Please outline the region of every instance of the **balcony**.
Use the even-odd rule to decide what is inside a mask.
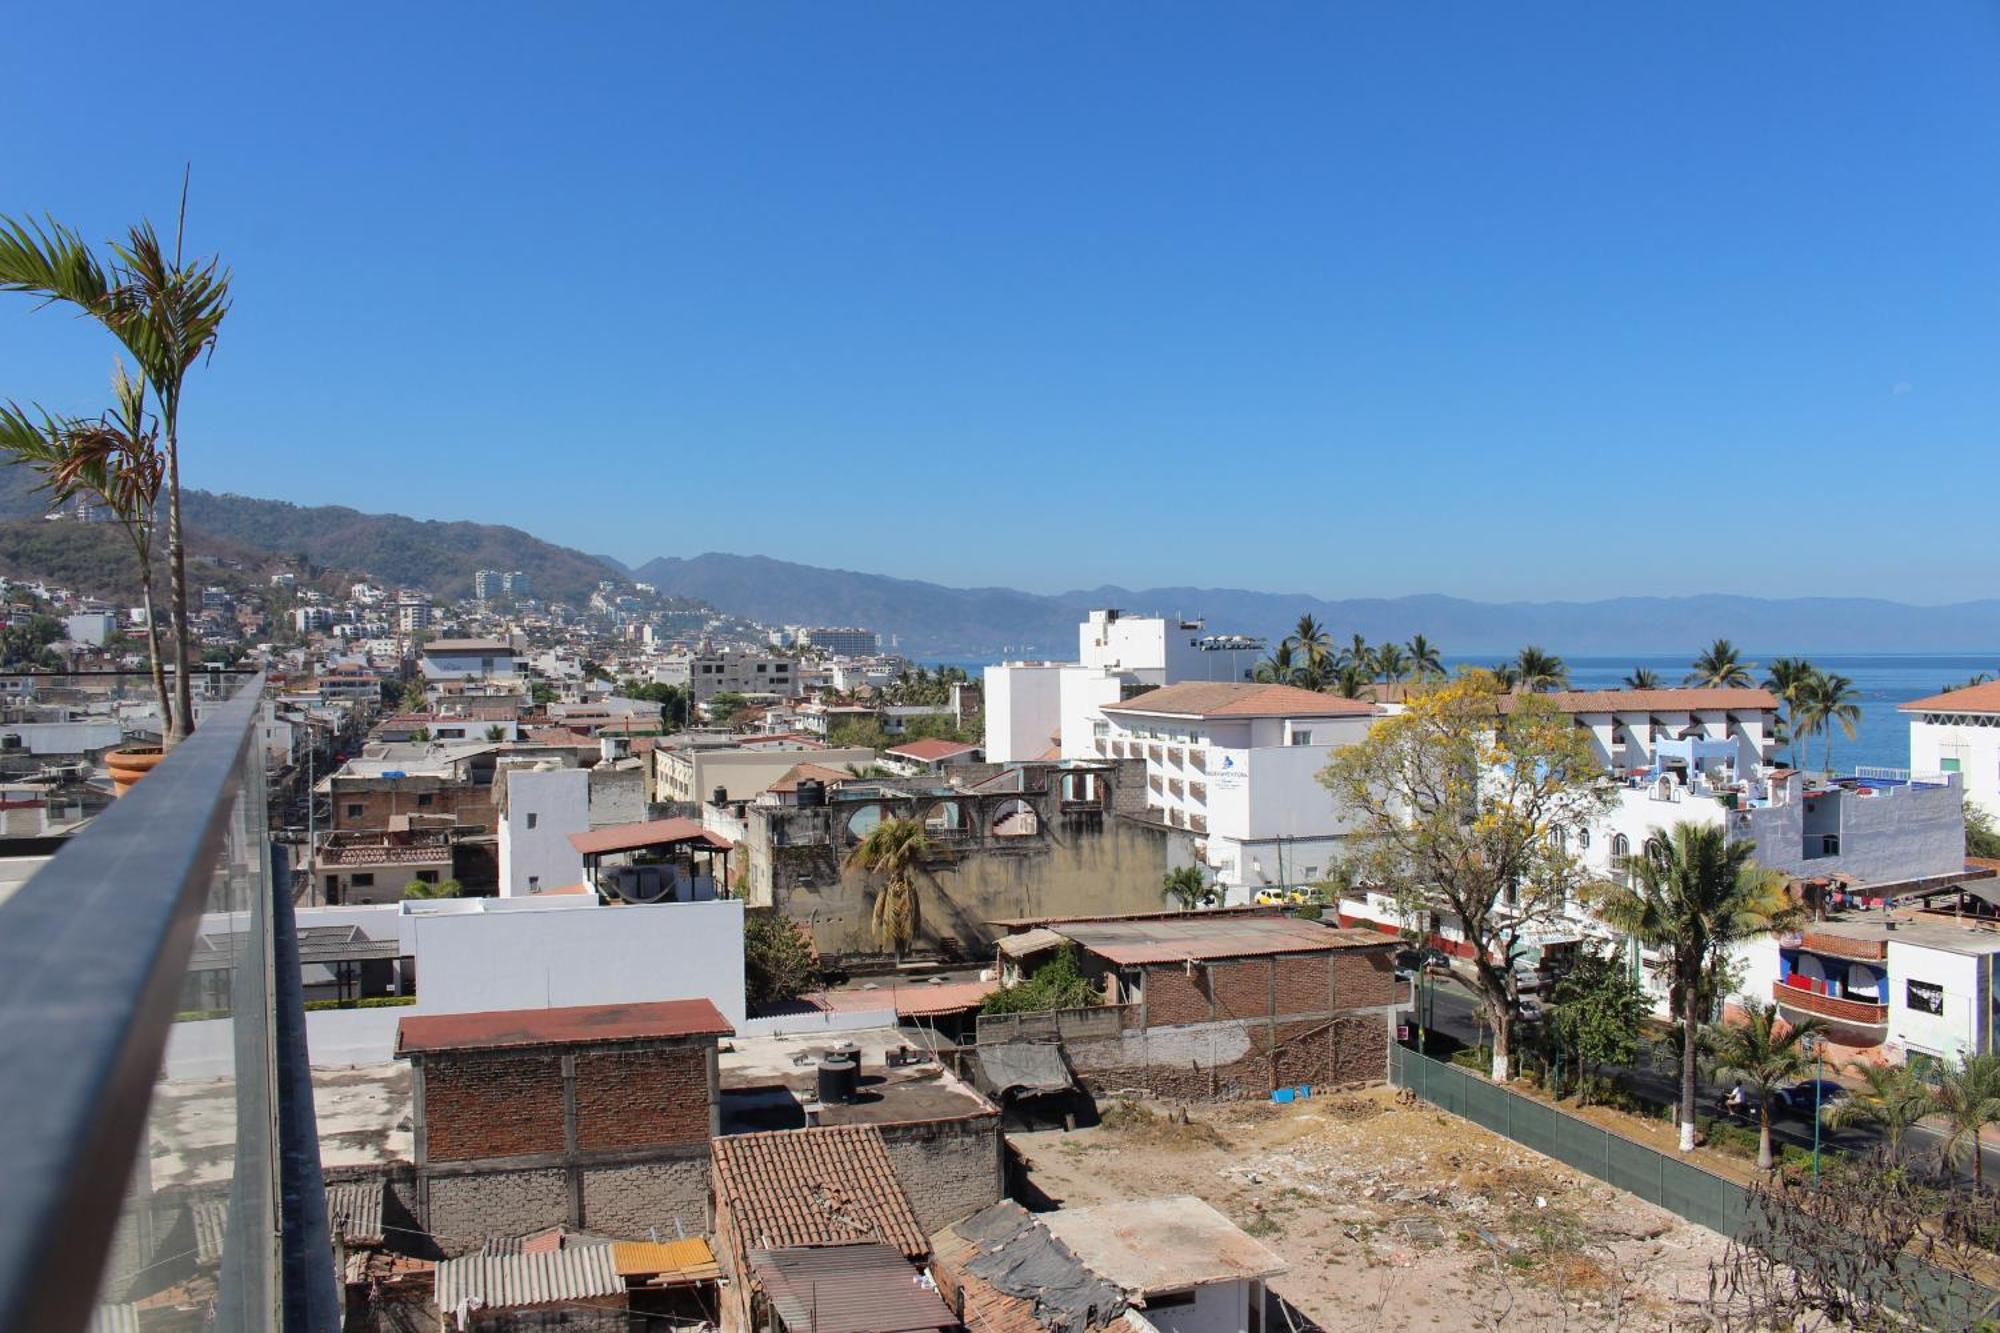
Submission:
[[[264,681],[259,676],[202,704],[197,732],[58,851],[0,906],[0,1066],[10,1087],[0,1106],[0,1328],[78,1333],[87,1327],[138,1327],[138,1305],[175,1285],[204,1292],[212,1327],[233,1332],[338,1327],[340,1315],[306,1069],[298,945],[290,894],[276,890],[284,860],[267,839],[264,755],[258,732]],[[201,975],[229,1009],[233,1073],[203,1086],[199,1118],[227,1131],[218,1150],[184,1138],[185,1096],[172,1114],[154,1106],[170,1028]],[[211,940],[200,975],[190,965],[203,915],[230,912],[235,928]],[[216,1222],[217,1253],[175,1248],[197,1215]],[[198,1153],[202,1170],[181,1178]]]
[[[1187,754],[1187,766],[1196,771],[1206,772],[1206,753],[1205,749],[1194,748],[1189,750]]]
[[[1846,1035],[1862,1035],[1867,1045],[1880,1040],[1887,1026],[1887,1005],[1826,995],[1781,980],[1773,982],[1773,997],[1776,1004],[1790,1015],[1805,1015],[1823,1019],[1836,1028],[1836,1040]]]
[[[1887,940],[1883,939],[1862,939],[1811,931],[1806,931],[1798,938],[1796,946],[1816,954],[1867,962],[1880,962],[1886,959]]]

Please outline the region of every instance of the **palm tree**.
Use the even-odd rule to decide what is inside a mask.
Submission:
[[[1900,1157],[1900,1146],[1906,1131],[1937,1109],[1933,1087],[1907,1064],[1871,1064],[1856,1062],[1847,1065],[1848,1072],[1859,1077],[1863,1083],[1846,1097],[1822,1107],[1821,1119],[1828,1128],[1837,1129],[1857,1124],[1878,1126],[1882,1131],[1889,1161]]]
[[[1758,1167],[1768,1171],[1773,1165],[1770,1110],[1774,1094],[1784,1085],[1802,1078],[1812,1066],[1812,1041],[1825,1035],[1825,1024],[1817,1018],[1808,1018],[1791,1025],[1782,1023],[1775,1004],[1752,1001],[1745,1005],[1746,1023],[1722,1025],[1713,1032],[1713,1053],[1719,1066],[1742,1077],[1754,1089],[1759,1105],[1760,1133]],[[1683,1124],[1684,1140],[1692,1126]]]
[[[1944,1151],[1955,1163],[1970,1155],[1976,1189],[1983,1188],[1983,1155],[1980,1138],[1985,1127],[2000,1122],[2000,1054],[1962,1055],[1958,1066],[1944,1068],[1937,1074],[1933,1093],[1935,1109],[1945,1122]]]
[[[1199,866],[1189,865],[1169,871],[1162,878],[1163,895],[1168,899],[1176,903],[1185,911],[1192,911],[1211,902],[1213,895]]]
[[[1737,648],[1727,639],[1718,637],[1709,648],[1697,656],[1684,684],[1716,688],[1749,686],[1753,678],[1752,673],[1756,664],[1741,662]]]
[[[1357,632],[1351,635],[1350,644],[1338,651],[1337,660],[1341,663],[1360,666],[1365,668],[1371,666],[1373,659],[1373,651],[1363,635]]]
[[[173,703],[165,682],[161,639],[154,603],[154,544],[165,461],[157,446],[157,433],[146,418],[144,381],[130,378],[121,360],[114,366],[114,409],[95,421],[60,418],[37,407],[34,419],[13,402],[0,407],[0,450],[39,473],[53,509],[87,493],[112,513],[125,531],[137,559],[146,629],[150,678],[164,733],[172,733]]]
[[[1837,722],[1850,740],[1855,739],[1861,714],[1858,694],[1851,679],[1836,673],[1816,672],[1804,688],[1799,722],[1807,731],[1823,733],[1826,739],[1822,768],[1831,772],[1832,725]]]
[[[1422,634],[1418,632],[1408,641],[1407,650],[1413,674],[1420,679],[1441,679],[1446,675],[1440,650]]]
[[[1568,687],[1568,670],[1561,658],[1530,644],[1519,651],[1513,663],[1518,688],[1533,692],[1561,690]]]
[[[1499,688],[1505,691],[1515,690],[1520,684],[1520,673],[1512,663],[1498,663],[1488,670]]]
[[[1751,842],[1730,842],[1723,827],[1682,822],[1669,831],[1653,829],[1640,854],[1629,861],[1630,883],[1606,885],[1597,891],[1596,912],[1605,923],[1665,955],[1670,1002],[1683,1028],[1680,1102],[1680,1148],[1684,1153],[1693,1149],[1697,1038],[1712,1000],[1709,983],[1714,965],[1737,943],[1788,926],[1799,917],[1781,876],[1753,864]]]
[[[1253,669],[1253,678],[1259,683],[1284,684],[1296,684],[1300,673],[1293,655],[1293,650],[1289,639],[1279,643],[1270,655],[1258,662]]]
[[[932,849],[921,820],[913,818],[892,818],[877,823],[847,857],[847,865],[876,875],[881,882],[872,910],[872,927],[878,943],[892,950],[898,962],[921,929],[921,909],[914,875]]]
[[[1390,683],[1399,683],[1408,677],[1411,672],[1411,662],[1409,656],[1401,645],[1392,642],[1381,645],[1373,651],[1373,668],[1378,677]]]
[[[1308,689],[1322,689],[1331,680],[1335,663],[1335,652],[1324,628],[1311,614],[1300,616],[1292,634],[1283,641],[1282,647],[1289,647],[1298,668],[1299,684]]]
[[[1328,690],[1343,697],[1352,699],[1361,698],[1373,679],[1366,667],[1350,662],[1342,662],[1336,669]]]
[[[1784,706],[1792,767],[1797,767],[1797,740],[1804,732],[1801,722],[1802,703],[1812,682],[1819,674],[1808,660],[1795,657],[1778,657],[1771,663],[1763,684]]]
[[[1623,678],[1623,688],[1630,690],[1656,690],[1662,687],[1658,674],[1648,668],[1636,667]]]
[[[188,614],[179,466],[180,416],[186,373],[213,348],[229,306],[230,275],[217,259],[184,260],[180,244],[185,222],[186,184],[184,179],[178,232],[171,259],[150,221],[131,226],[124,243],[111,242],[109,263],[99,260],[77,231],[50,220],[41,223],[0,217],[0,290],[17,291],[74,306],[103,325],[134,359],[157,404],[164,448],[170,609],[173,616],[176,667],[175,696],[167,744],[182,740],[192,731],[192,649]]]

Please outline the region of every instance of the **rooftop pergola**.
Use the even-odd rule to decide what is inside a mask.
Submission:
[[[569,842],[583,857],[586,882],[601,895],[629,899],[630,892],[607,890],[600,879],[606,858],[613,858],[612,869],[660,864],[685,866],[692,882],[696,856],[702,856],[702,868],[717,887],[717,896],[727,896],[729,855],[736,844],[726,838],[708,831],[693,819],[674,818],[608,827],[570,835]],[[715,861],[720,857],[720,875]]]

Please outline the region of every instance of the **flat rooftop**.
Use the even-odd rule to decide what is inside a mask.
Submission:
[[[817,1060],[840,1042],[854,1042],[860,1053],[857,1101],[820,1107],[815,1120],[821,1125],[890,1124],[951,1119],[997,1113],[996,1106],[929,1057],[911,1065],[890,1066],[886,1058],[889,1051],[916,1046],[922,1035],[893,1026],[772,1036],[738,1037],[724,1042],[719,1058],[722,1130],[725,1135],[805,1127],[807,1105],[817,1106]]]
[[[1287,1271],[1286,1262],[1207,1203],[1189,1194],[1155,1199],[1126,1201],[1038,1214],[1037,1219],[1089,1269],[1126,1291],[1141,1298],[1205,1285],[1274,1276]]]
[[[1940,913],[1913,913],[1903,909],[1887,919],[1878,913],[1852,915],[1812,924],[1805,934],[1908,945],[1969,956],[2000,953],[2000,928],[1990,922],[1956,918]]]
[[[413,1159],[412,1071],[407,1063],[399,1062],[338,1069],[312,1069],[311,1076],[322,1163],[325,1168],[374,1166]],[[229,1180],[238,1131],[234,1079],[216,1078],[165,1082],[157,1086],[148,1119],[151,1182],[154,1188],[214,1183]]]
[[[1377,932],[1358,928],[1338,928],[1281,914],[1205,911],[1101,920],[1048,923],[1048,929],[1076,943],[1081,948],[1119,966],[1127,966],[1393,946],[1394,940]]]
[[[573,1045],[643,1040],[728,1036],[734,1029],[707,998],[663,1001],[413,1016],[400,1019],[396,1048],[398,1056],[455,1050],[475,1050],[538,1045]]]

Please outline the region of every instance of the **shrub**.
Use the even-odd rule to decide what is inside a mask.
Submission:
[[[1100,1003],[1101,998],[1081,969],[1075,944],[1065,943],[1052,959],[1046,962],[1030,977],[988,995],[982,1005],[982,1012],[992,1014],[1034,1012],[1091,1007]]]
[[[303,1009],[309,1012],[400,1007],[413,1005],[418,1001],[415,995],[392,995],[354,999],[313,999],[304,1002]]]
[[[1462,1048],[1451,1055],[1451,1063],[1474,1071],[1483,1075],[1490,1074],[1492,1063],[1492,1051],[1490,1046],[1482,1044],[1475,1046]]]
[[[808,939],[789,918],[775,911],[760,910],[746,914],[744,928],[745,1001],[752,1010],[792,1002],[816,983],[818,972],[817,962]]]

